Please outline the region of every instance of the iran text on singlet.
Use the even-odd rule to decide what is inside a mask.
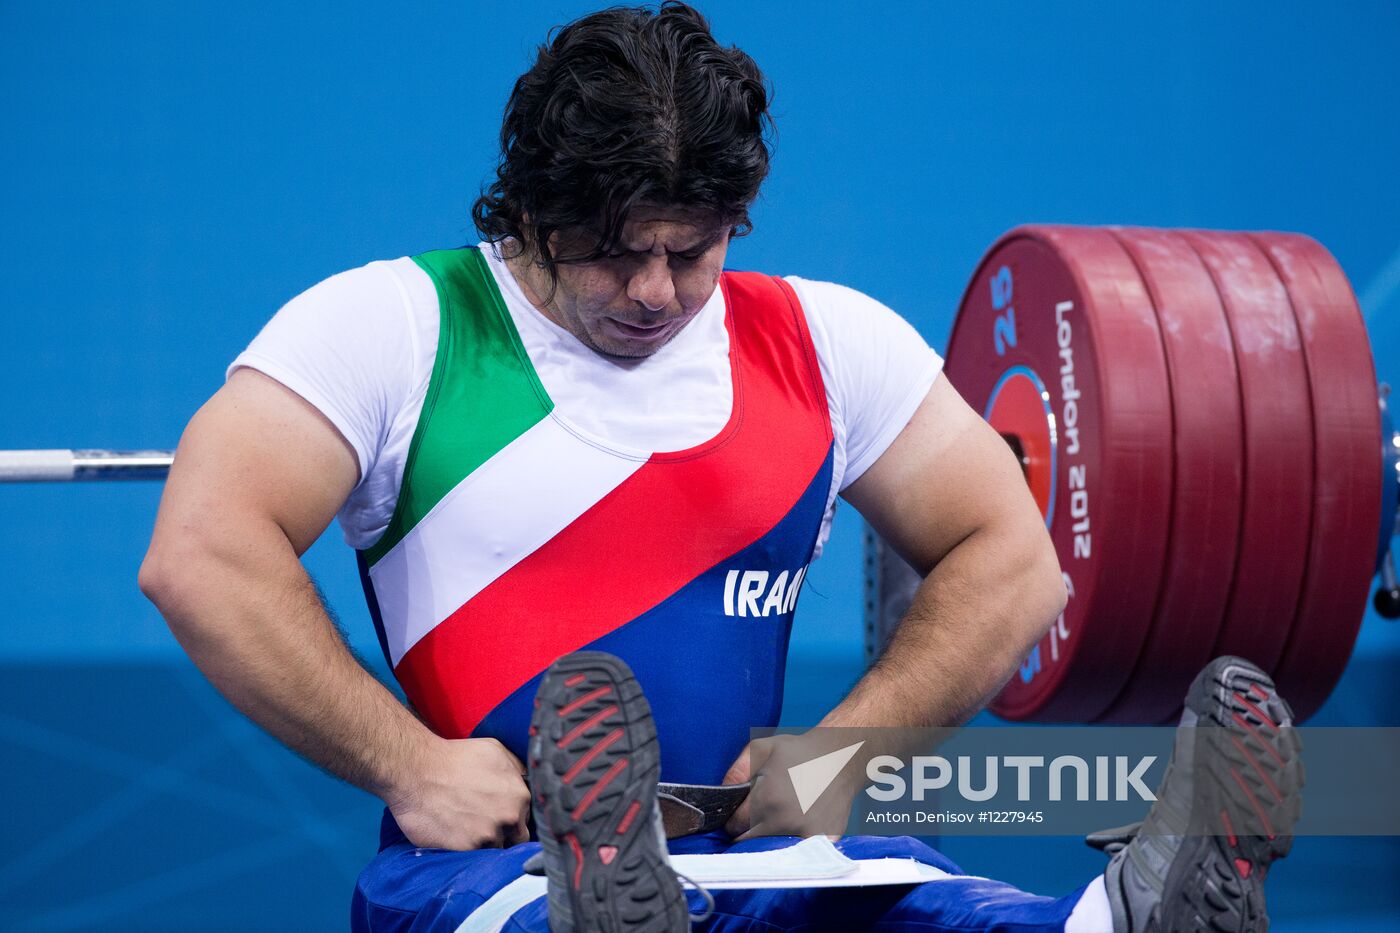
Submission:
[[[780,710],[785,659],[795,604],[818,537],[832,479],[833,432],[817,359],[796,294],[784,280],[754,273],[726,272],[721,276],[734,398],[728,422],[713,437],[685,450],[655,452],[623,448],[584,430],[557,410],[535,372],[480,249],[435,251],[413,258],[436,285],[441,316],[437,354],[391,520],[381,540],[359,552],[361,575],[382,647],[409,701],[432,729],[443,737],[491,736],[523,759],[532,701],[539,677],[555,657],[584,648],[613,652],[630,664],[652,703],[667,780],[717,783],[747,741],[750,727],[775,724]]]

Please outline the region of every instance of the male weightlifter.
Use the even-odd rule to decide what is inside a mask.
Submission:
[[[685,929],[687,904],[655,832],[655,761],[668,781],[741,783],[748,778],[747,729],[777,723],[788,633],[805,572],[825,538],[839,493],[926,577],[908,615],[880,660],[821,724],[847,726],[931,726],[963,723],[995,693],[1062,609],[1066,596],[1047,531],[1006,445],[940,375],[941,360],[906,322],[875,300],[832,283],[722,271],[730,239],[749,231],[748,211],[769,168],[767,86],[748,54],[718,45],[694,8],[672,4],[600,11],[559,29],[515,86],[505,112],[497,177],[473,207],[482,245],[374,263],[331,277],[285,305],[230,367],[227,382],[189,422],[170,475],[140,582],[194,660],[232,702],[294,750],[385,801],[380,849],[353,894],[354,930],[453,930],[519,875],[541,846],[530,838],[527,741],[580,704],[620,696],[587,722],[603,737],[538,766],[535,833],[545,835],[550,894],[513,915],[516,929]],[[908,856],[949,873],[945,880],[892,889],[718,891],[709,929],[1179,929],[1214,922],[1263,929],[1262,881],[1270,861],[1287,850],[1286,822],[1275,840],[1186,836],[1180,821],[1212,776],[1184,761],[1184,742],[1143,831],[1112,840],[1108,872],[1067,897],[1042,899],[962,872],[938,853],[910,839],[849,837],[837,844],[850,858]],[[412,708],[406,708],[350,656],[298,559],[336,515],[357,557],[381,645]],[[1245,662],[1224,658],[1203,671],[1187,701],[1188,717],[1228,722],[1232,695],[1247,690],[1276,730],[1292,720],[1267,677]],[[614,845],[584,848],[541,800],[599,760],[621,793],[589,798],[607,809]],[[743,808],[724,832],[675,839],[672,852],[761,851],[792,844],[792,837],[751,836]],[[1280,739],[1276,785],[1296,795],[1297,761]],[[645,880],[649,896],[617,906]]]

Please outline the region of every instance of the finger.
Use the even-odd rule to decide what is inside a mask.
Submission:
[[[735,842],[782,834],[781,829],[775,826],[771,820],[766,818],[745,827],[743,832],[735,838]]]
[[[507,768],[523,775],[527,770],[522,761],[507,747],[499,739],[489,738],[485,740],[489,742],[502,768]]]
[[[780,746],[778,740],[779,736],[755,740],[750,743],[750,774],[761,771],[773,756]]]
[[[528,826],[523,818],[518,823],[509,828],[507,834],[506,847],[522,844],[530,841]]]
[[[503,849],[509,847],[514,834],[514,825],[503,825],[498,828],[493,847]]]
[[[491,839],[483,834],[479,835],[472,833],[444,843],[444,847],[454,851],[474,851],[493,847]]]
[[[728,769],[721,783],[725,785],[743,783],[749,779],[750,771],[750,746],[746,745]]]
[[[531,802],[528,795],[523,802],[521,807],[520,814],[516,828],[515,840],[513,844],[518,844],[530,841],[530,836],[528,823],[531,809]]]
[[[749,803],[747,798],[735,811],[726,822],[725,829],[732,836],[737,836],[749,829],[750,825],[750,812]]]

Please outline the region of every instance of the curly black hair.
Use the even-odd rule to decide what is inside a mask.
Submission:
[[[471,208],[474,223],[484,240],[497,243],[510,238],[523,247],[533,245],[537,261],[555,278],[557,264],[592,261],[616,249],[631,208],[644,202],[713,213],[738,236],[750,230],[749,210],[769,169],[772,122],[768,111],[769,91],[760,69],[742,49],[719,46],[702,14],[682,2],[666,2],[657,7],[615,7],[591,14],[553,31],[531,68],[518,79],[508,100],[500,136],[501,155],[494,179]],[[567,255],[555,255],[549,240],[555,231],[586,232],[586,246]]]

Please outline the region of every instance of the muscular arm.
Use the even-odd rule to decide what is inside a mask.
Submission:
[[[1016,666],[1062,610],[1066,598],[1056,555],[1041,516],[1005,441],[965,403],[945,377],[939,377],[911,421],[887,451],[845,493],[845,497],[925,579],[880,659],[821,724],[836,726],[943,726],[960,724],[980,710],[1012,674]]]
[[[964,402],[945,377],[939,377],[909,423],[882,456],[845,491],[845,497],[924,578],[909,609],[878,660],[819,726],[920,727],[960,725],[982,708],[1062,610],[1066,597],[1056,554],[1036,505],[1006,442]],[[751,742],[729,769],[723,783],[740,783],[769,767],[783,768],[827,750],[818,731],[813,742],[794,741],[790,748]],[[790,813],[768,801],[761,826],[751,827],[752,802],[746,800],[728,823],[730,834],[809,833],[822,824],[815,817]],[[835,826],[843,825],[847,814],[837,811]]]
[[[291,748],[330,771],[385,800],[411,840],[420,845],[467,848],[522,841],[528,797],[518,761],[494,740],[444,741],[433,734],[353,658],[328,617],[299,558],[327,526],[358,480],[358,465],[352,448],[324,416],[285,387],[255,371],[242,369],[195,415],[183,435],[162,499],[150,548],[140,571],[140,584],[193,660],[231,702]]]

